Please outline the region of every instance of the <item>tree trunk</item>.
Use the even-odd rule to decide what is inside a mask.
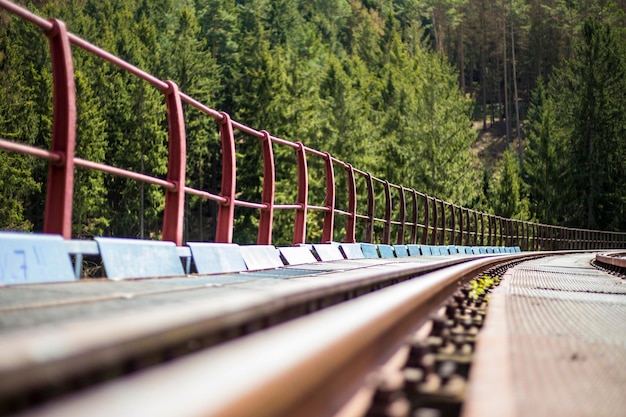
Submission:
[[[504,101],[505,115],[506,137],[506,142],[507,148],[510,143],[511,139],[510,125],[509,118],[508,86],[507,55],[506,38],[507,40],[506,25],[506,8],[505,10],[503,23],[503,68],[504,90]]]
[[[512,46],[511,51],[512,63],[512,67],[513,75],[512,73],[514,92],[514,101],[516,116],[516,132],[518,144],[518,149],[520,164],[522,163],[522,145],[520,129],[520,122],[519,105],[517,85],[516,63],[515,54],[514,26],[514,25],[512,20],[511,25],[511,42]]]
[[[484,19],[485,13],[485,4],[484,0],[482,2],[482,11],[480,20],[481,26],[481,38],[480,59],[481,63],[480,78],[481,87],[482,103],[483,130],[487,130],[487,103],[486,72],[486,55],[485,46],[486,42],[485,37],[485,23]]]
[[[458,50],[459,58],[460,79],[461,83],[461,89],[464,94],[466,93],[465,67],[464,58],[464,35],[463,22],[461,22],[459,26]]]

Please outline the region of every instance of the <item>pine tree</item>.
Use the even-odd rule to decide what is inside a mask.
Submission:
[[[525,160],[524,169],[525,180],[528,185],[529,200],[531,211],[538,221],[548,224],[561,224],[569,218],[565,208],[573,190],[569,186],[568,179],[575,167],[568,163],[568,138],[571,133],[563,122],[564,118],[559,118],[559,107],[552,96],[540,80],[534,92],[528,114],[528,143],[524,156]]]
[[[624,201],[624,180],[626,173],[623,141],[626,131],[626,61],[623,43],[609,24],[601,24],[590,18],[583,24],[583,39],[576,49],[576,55],[555,78],[558,103],[570,112],[569,122],[572,129],[572,158],[570,163],[576,168],[572,173],[571,183],[576,192],[571,201],[572,224],[588,228],[617,229],[626,225],[621,214]]]
[[[512,149],[506,149],[500,162],[499,173],[492,185],[490,192],[490,200],[496,214],[503,217],[527,220],[529,216],[528,213],[528,203],[524,195],[523,184],[521,177],[518,157]]]

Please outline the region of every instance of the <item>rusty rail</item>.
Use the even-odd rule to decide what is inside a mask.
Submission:
[[[308,213],[315,210],[324,214],[321,226],[323,243],[337,239],[339,231],[335,227],[335,216],[345,216],[344,242],[364,241],[368,242],[477,245],[519,246],[524,250],[590,249],[625,247],[626,233],[620,233],[560,227],[506,218],[458,206],[376,177],[324,152],[276,137],[263,130],[259,131],[234,120],[227,114],[210,108],[178,89],[176,82],[161,80],[67,31],[64,23],[55,19],[46,20],[7,0],[0,0],[0,7],[15,15],[40,27],[49,40],[53,75],[53,125],[50,149],[46,150],[0,139],[0,149],[26,154],[49,161],[49,169],[43,231],[62,235],[66,240],[71,238],[72,212],[75,167],[98,170],[106,173],[160,186],[165,189],[165,204],[162,232],[163,239],[183,245],[184,196],[188,194],[219,203],[215,241],[232,243],[236,206],[259,210],[257,243],[272,244],[272,228],[275,210],[293,210],[295,214],[293,230],[293,244],[305,243]],[[76,124],[77,118],[72,46],[80,48],[136,76],[164,93],[167,111],[169,139],[168,175],[164,179],[79,158],[75,154]],[[219,195],[186,186],[186,143],[183,103],[192,106],[215,120],[220,130],[222,154],[222,181]],[[235,130],[259,141],[263,158],[262,201],[246,201],[237,199]],[[285,146],[295,151],[297,167],[297,200],[287,204],[275,204],[275,187],[274,146]],[[323,205],[309,204],[308,158],[320,158],[325,166],[326,197]],[[347,178],[347,201],[337,201],[335,168],[345,171]],[[384,198],[384,215],[377,218],[375,200],[378,194]],[[357,195],[366,195],[366,209],[357,206]],[[365,181],[365,190],[356,190],[359,177]],[[364,232],[363,238],[356,236],[357,223]],[[375,225],[382,226],[382,231],[377,234]],[[398,215],[393,216],[395,205]]]
[[[108,416],[112,415],[193,416],[333,416],[364,383],[369,373],[388,359],[405,341],[406,337],[426,320],[429,313],[435,310],[458,289],[461,284],[494,265],[532,257],[537,253],[487,257],[437,270],[287,323],[243,337],[208,350],[204,350],[91,389],[75,396],[66,397],[25,414],[29,416],[60,416],[75,415]]]

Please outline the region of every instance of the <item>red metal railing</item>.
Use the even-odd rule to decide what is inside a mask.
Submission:
[[[74,170],[77,166],[160,186],[165,189],[165,205],[162,233],[163,239],[183,245],[184,198],[188,194],[218,203],[216,242],[232,242],[236,206],[259,209],[258,244],[271,244],[275,210],[295,210],[293,244],[305,243],[308,211],[323,212],[322,242],[333,241],[335,236],[335,215],[346,217],[344,242],[356,242],[357,224],[361,224],[364,232],[363,241],[400,244],[409,243],[472,246],[519,246],[526,250],[587,249],[625,247],[626,233],[618,233],[560,227],[504,218],[462,207],[386,181],[351,166],[327,153],[273,136],[265,130],[258,131],[231,119],[230,115],[210,108],[179,90],[175,82],[161,80],[67,31],[63,22],[55,19],[46,20],[6,0],[0,0],[0,7],[40,27],[49,40],[53,75],[53,129],[50,151],[1,139],[0,149],[29,155],[49,161],[44,226],[44,232],[59,234],[67,239],[71,237]],[[169,137],[167,178],[163,179],[79,158],[74,153],[77,121],[72,45],[103,59],[132,74],[160,90],[165,95]],[[219,126],[222,152],[222,181],[220,195],[186,186],[186,140],[182,103],[190,105],[215,120]],[[235,130],[257,138],[260,142],[263,161],[263,177],[261,201],[237,200]],[[274,146],[285,146],[294,150],[297,167],[297,186],[296,201],[291,204],[275,204],[276,169],[274,163]],[[323,207],[309,204],[308,158],[320,158],[324,165],[326,195]],[[344,169],[347,179],[347,210],[337,209],[335,168]],[[357,211],[358,181],[365,183],[366,202],[365,213]],[[384,202],[384,216],[376,217],[376,197],[381,195]],[[383,229],[377,233],[377,225]],[[382,187],[382,194],[376,193]],[[394,203],[397,213],[394,217]]]

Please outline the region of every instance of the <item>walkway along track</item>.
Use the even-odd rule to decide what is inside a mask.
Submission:
[[[115,415],[194,415],[195,406],[209,407],[201,415],[293,415],[293,407],[297,407],[299,415],[329,415],[361,385],[366,375],[398,349],[411,331],[420,325],[465,282],[493,266],[546,255],[537,252],[478,257],[457,257],[438,262],[418,264],[401,260],[369,262],[369,266],[346,270],[350,261],[334,263],[336,271],[284,280],[258,280],[247,283],[256,293],[236,298],[226,296],[223,303],[200,297],[188,303],[175,303],[113,315],[8,332],[0,340],[0,400],[5,414],[41,403],[67,400],[72,414],[62,411],[57,415],[81,415],[75,407],[90,404],[89,416],[100,411]],[[129,394],[101,404],[102,394],[129,385],[123,391]],[[150,401],[141,393],[148,382]],[[205,294],[224,287],[208,286]],[[80,282],[81,287],[99,282]],[[174,283],[178,278],[162,280]],[[196,288],[186,298],[200,291]],[[18,310],[23,315],[29,307]]]

